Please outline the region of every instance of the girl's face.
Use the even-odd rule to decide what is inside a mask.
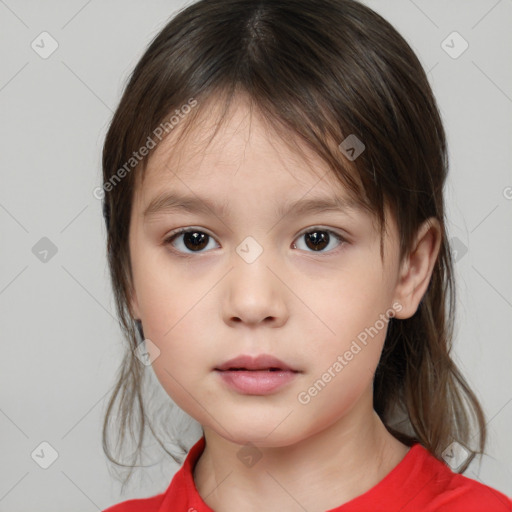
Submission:
[[[379,235],[370,214],[355,207],[332,209],[287,209],[296,201],[348,201],[348,197],[321,160],[309,150],[312,166],[268,131],[254,112],[249,126],[249,111],[241,103],[206,150],[204,142],[215,127],[210,118],[199,124],[171,153],[172,135],[153,151],[143,186],[136,189],[130,225],[130,248],[135,292],[131,304],[134,317],[141,319],[151,358],[158,354],[152,365],[158,379],[173,401],[201,424],[226,439],[241,444],[249,441],[260,446],[286,446],[343,421],[353,424],[349,418],[372,413],[372,379],[381,354],[389,319],[400,315],[398,241],[395,223],[387,224],[384,264],[380,258]],[[258,356],[262,353],[276,357],[297,372],[287,372],[281,386],[263,393],[249,387],[246,391],[229,386],[227,374],[214,369],[238,355]],[[189,197],[188,208],[161,199],[170,194]],[[264,377],[263,372],[244,373],[257,387]],[[168,240],[178,228],[187,228],[190,232]],[[243,382],[242,374],[232,373],[235,382]]]

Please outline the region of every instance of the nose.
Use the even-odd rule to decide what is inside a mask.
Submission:
[[[256,261],[249,263],[235,254],[232,271],[227,275],[224,285],[223,295],[225,298],[223,304],[223,313],[224,321],[232,325],[238,323],[253,326],[264,324],[274,327],[280,327],[286,323],[289,313],[287,303],[287,296],[290,292],[277,271],[268,266],[262,254]]]

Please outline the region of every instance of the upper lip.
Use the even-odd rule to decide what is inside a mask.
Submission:
[[[282,370],[287,370],[295,372],[299,372],[274,356],[267,354],[260,354],[255,357],[248,355],[241,355],[227,361],[221,365],[214,368],[216,370],[225,371],[231,369],[262,370],[267,370],[271,368]]]

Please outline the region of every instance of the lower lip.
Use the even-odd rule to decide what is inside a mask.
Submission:
[[[224,382],[231,388],[243,394],[256,395],[265,395],[276,391],[293,380],[298,372],[289,371],[285,370],[281,371],[269,371],[265,370],[251,371],[242,370],[222,371],[216,370]]]

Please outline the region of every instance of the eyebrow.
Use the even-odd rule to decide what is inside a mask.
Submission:
[[[165,192],[153,198],[142,214],[145,221],[156,215],[177,212],[202,213],[207,214],[212,212],[219,216],[227,216],[229,208],[227,203],[217,203],[205,198],[181,194],[176,192]],[[318,213],[329,211],[334,211],[348,213],[363,210],[361,202],[351,198],[336,197],[329,197],[302,198],[295,201],[279,205],[276,210],[277,217],[283,217],[293,212],[298,215]]]

